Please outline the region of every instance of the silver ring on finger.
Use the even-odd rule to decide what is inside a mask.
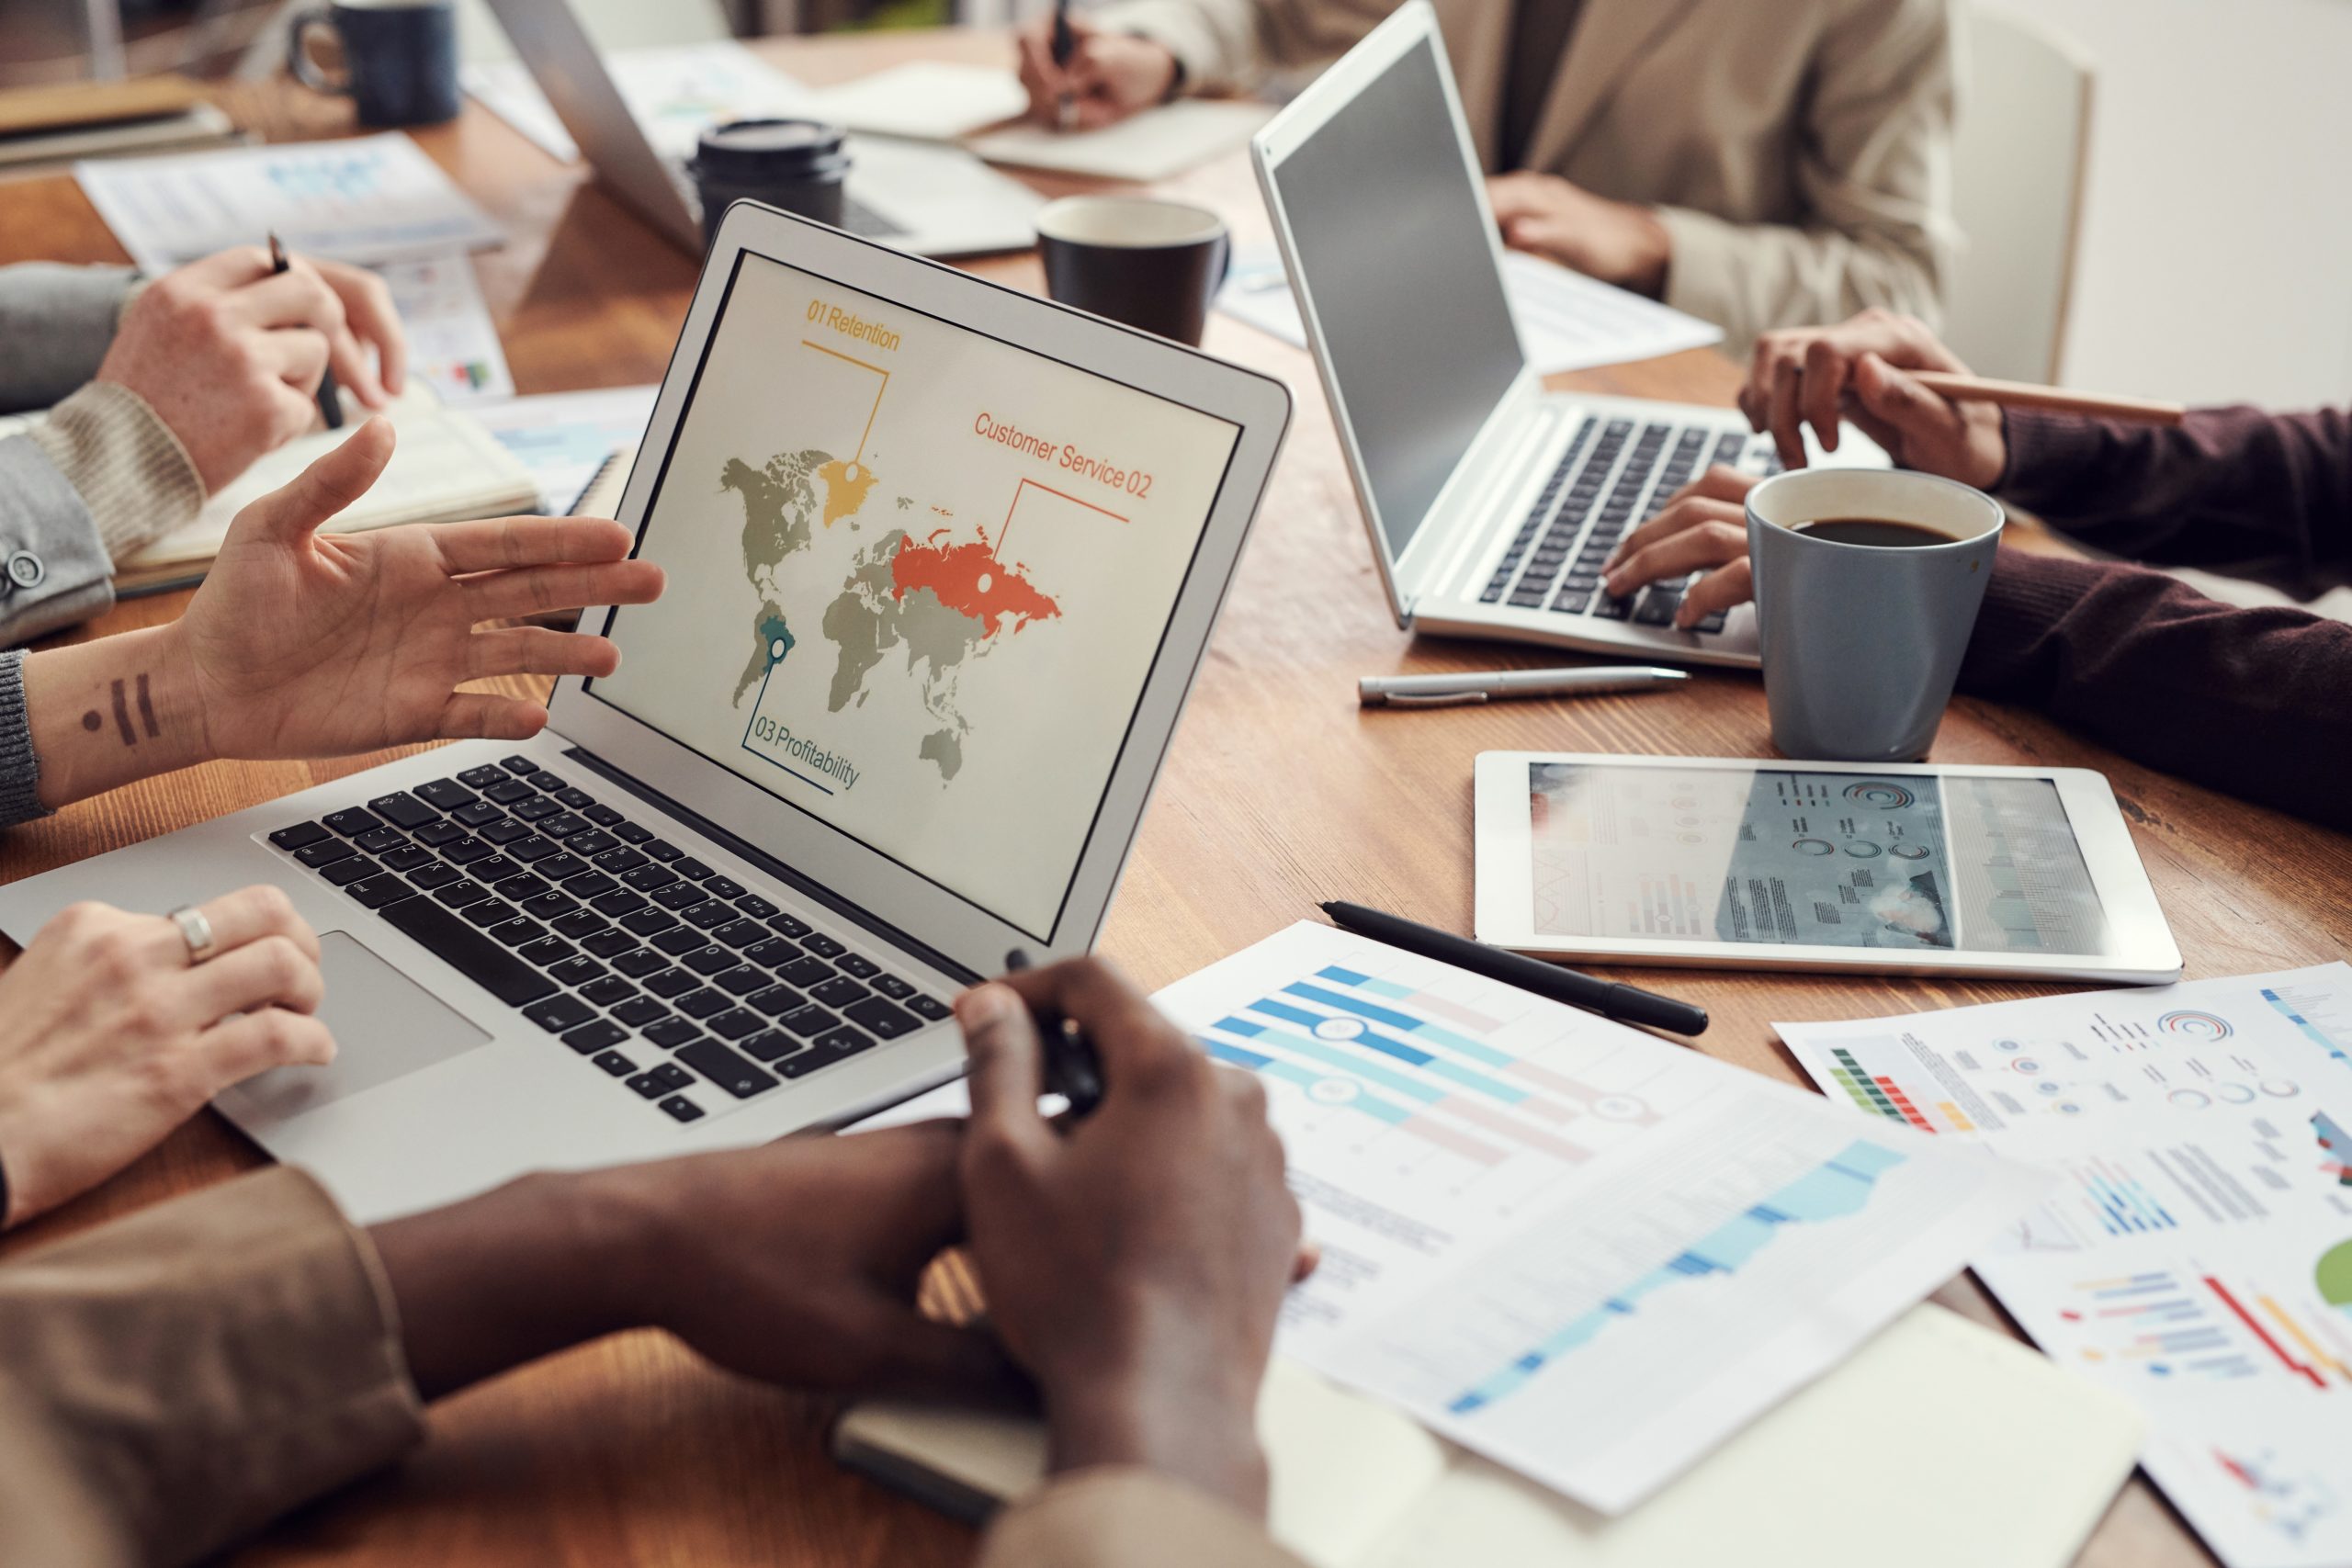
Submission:
[[[175,924],[186,943],[191,966],[208,961],[217,951],[213,930],[208,918],[198,908],[184,906],[170,911],[169,917]]]

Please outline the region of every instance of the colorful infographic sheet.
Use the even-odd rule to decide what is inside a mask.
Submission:
[[[1280,1349],[1331,1377],[1397,1404],[1439,1432],[1604,1513],[1630,1508],[1934,1289],[2049,1187],[2041,1173],[1894,1125],[1865,1130],[1814,1097],[1582,1011],[1320,925],[1300,924],[1176,984],[1157,999],[1218,1058],[1262,1076],[1321,1266],[1286,1305]]]
[[[1990,1005],[1901,1018],[1775,1027],[1826,1094],[1878,1120],[2037,1163],[2059,1180],[2054,1191],[1974,1262],[1977,1272],[2052,1358],[2137,1399],[2154,1422],[2143,1464],[2231,1568],[2312,1568],[2352,1562],[2352,968],[2341,963],[2276,974]]]

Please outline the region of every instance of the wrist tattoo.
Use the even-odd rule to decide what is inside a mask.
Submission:
[[[109,682],[112,713],[122,744],[134,748],[140,737],[133,728],[124,681],[118,678]],[[142,672],[136,677],[135,698],[139,716],[148,739],[160,737],[160,728],[152,704],[149,674]],[[104,718],[95,707],[82,716],[82,726],[85,731],[95,733],[103,726]]]

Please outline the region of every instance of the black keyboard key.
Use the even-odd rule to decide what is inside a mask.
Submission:
[[[805,954],[798,959],[775,970],[778,977],[786,983],[805,989],[813,987],[836,976],[831,966],[815,957]]]
[[[626,1080],[628,1087],[647,1100],[658,1100],[673,1092],[674,1086],[668,1085],[656,1077],[651,1071],[632,1077]]]
[[[464,828],[453,821],[440,820],[426,825],[417,830],[413,836],[416,841],[430,847],[439,848],[466,836]]]
[[[717,874],[715,869],[696,859],[685,857],[673,863],[673,869],[681,875],[699,882],[708,880]]]
[[[607,961],[638,950],[635,939],[630,933],[606,928],[576,938],[587,953]]]
[[[677,922],[667,912],[649,908],[635,912],[621,919],[618,923],[624,928],[642,937],[650,937],[676,927]]]
[[[707,1037],[695,1024],[682,1019],[669,1018],[645,1028],[642,1032],[648,1039],[667,1048],[686,1044]]]
[[[516,901],[531,898],[549,891],[548,885],[535,876],[523,872],[492,883],[494,891],[501,897]]]
[[[507,773],[519,777],[535,773],[540,771],[539,765],[526,757],[518,754],[502,760],[502,765]]]
[[[599,803],[592,803],[580,808],[590,820],[602,828],[612,829],[620,826],[623,821],[621,815],[612,807]]]
[[[1679,601],[1679,590],[1665,594],[1654,588],[1644,593],[1633,617],[1636,624],[1654,626],[1670,626]]]
[[[613,1007],[613,1016],[618,1021],[634,1028],[644,1028],[671,1017],[668,1010],[651,998],[641,996]]]
[[[403,829],[413,829],[437,819],[439,813],[433,807],[403,790],[378,797],[368,802],[369,808]]]
[[[490,785],[482,793],[489,801],[503,806],[511,806],[533,797],[533,792],[527,784],[519,780],[510,779]]]
[[[683,919],[698,929],[708,931],[737,918],[731,905],[717,900],[707,900],[679,911]]]
[[[626,999],[627,996],[636,994],[635,989],[613,979],[602,964],[574,953],[557,961],[547,961],[545,964],[551,978],[568,987],[582,987],[602,981],[624,985],[623,995],[616,999]],[[536,962],[543,962],[526,950],[520,955]]]
[[[384,825],[374,814],[363,808],[352,807],[331,814],[324,818],[325,825],[339,834],[348,838],[354,838]]]
[[[779,1018],[807,1005],[807,999],[803,994],[787,987],[775,986],[751,994],[746,998],[750,1005],[772,1017]]]
[[[787,913],[782,913],[767,918],[769,927],[785,937],[797,939],[806,936],[812,930],[807,923]]]
[[[516,912],[512,906],[492,897],[463,908],[462,918],[469,923],[478,928],[487,928],[510,922],[516,918]]]
[[[729,1008],[730,999],[723,994],[707,987],[701,987],[673,999],[673,1005],[687,1016],[699,1019],[707,1018]]]
[[[653,836],[649,830],[632,822],[623,821],[610,825],[614,832],[628,844],[641,844],[650,841]]]
[[[772,937],[754,944],[744,951],[743,956],[748,960],[773,967],[781,964],[797,961],[801,954],[797,945]]]
[[[684,956],[680,961],[684,966],[707,977],[722,973],[735,964],[735,955],[728,950],[715,945],[707,945]]]
[[[702,1109],[682,1095],[674,1095],[659,1102],[660,1108],[682,1124],[700,1119],[705,1113]]]
[[[470,804],[457,808],[451,813],[452,818],[469,828],[478,829],[485,825],[503,819],[503,814],[494,806],[485,801],[476,800]]]
[[[678,927],[655,935],[651,940],[651,945],[667,954],[677,956],[698,951],[708,944],[701,932],[684,927]]]
[[[555,984],[427,897],[410,897],[387,906],[381,912],[383,919],[485,988],[501,1002],[513,1007],[524,1007],[556,993]]]
[[[274,831],[267,836],[272,844],[289,852],[330,838],[330,830],[316,821],[304,821]]]
[[[467,867],[468,872],[478,880],[492,886],[525,874],[525,868],[505,855],[494,853],[476,862]]]
[[[365,856],[355,855],[333,863],[322,869],[322,875],[331,884],[337,886],[349,886],[377,874],[379,869],[371,860]]]
[[[518,948],[518,955],[543,967],[549,967],[577,955],[577,950],[569,943],[552,936],[547,936]]]
[[[716,874],[700,879],[704,882],[708,896],[738,901],[747,891],[742,886],[725,876]]]
[[[590,826],[583,818],[573,812],[561,811],[539,823],[539,830],[553,839],[563,840],[590,830]]]
[[[591,907],[605,916],[616,919],[644,910],[649,907],[647,901],[641,897],[630,891],[620,889],[599,896],[590,900]]]
[[[474,801],[477,797],[473,792],[456,780],[444,778],[435,780],[415,786],[413,793],[427,804],[440,811],[452,811]]]
[[[645,989],[662,998],[673,999],[700,987],[700,977],[687,971],[673,967],[666,967],[643,977],[641,983]]]
[[[876,1042],[854,1028],[845,1026],[820,1037],[813,1043],[815,1051],[830,1054],[832,1059],[836,1060],[869,1048]]]
[[[456,869],[436,862],[429,862],[409,872],[408,878],[413,886],[423,891],[431,892],[465,881]]]
[[[805,1047],[806,1043],[776,1031],[771,1030],[741,1042],[740,1048],[762,1063],[772,1063]]]
[[[582,831],[567,835],[564,845],[569,852],[583,857],[591,857],[619,846],[619,840],[611,834],[601,829],[591,827]]]
[[[650,948],[635,947],[605,956],[609,964],[619,973],[640,979],[669,968],[667,956]],[[591,942],[589,951],[596,951],[595,942]]]
[[[495,764],[486,764],[463,772],[458,775],[458,782],[477,790],[504,780],[508,775]]]
[[[1551,605],[1553,612],[1562,614],[1581,614],[1589,607],[1594,596],[1593,591],[1589,589],[1563,590]]]
[[[518,917],[504,923],[488,928],[488,932],[493,939],[509,947],[520,948],[547,935],[546,928],[535,921]]]
[[[535,823],[564,814],[563,808],[558,802],[543,797],[523,801],[514,806],[512,812],[514,818],[525,822]]]
[[[530,777],[528,782],[537,789],[545,794],[553,795],[558,794],[571,787],[567,780],[559,775],[542,771]]]
[[[605,1051],[593,1058],[595,1064],[611,1075],[617,1077],[626,1077],[634,1074],[638,1069],[633,1060],[616,1049]]]
[[[707,1027],[721,1037],[731,1041],[740,1040],[765,1030],[767,1026],[764,1019],[740,1007],[715,1015],[707,1021]]]
[[[599,870],[617,875],[641,868],[648,864],[647,858],[639,851],[624,845],[592,857],[592,863]]]
[[[396,872],[404,873],[413,872],[424,865],[436,863],[429,851],[413,844],[402,844],[384,853],[379,857],[385,865]]]
[[[590,911],[575,908],[550,922],[558,933],[574,941],[582,942],[608,932],[610,929],[606,922]]]
[[[658,838],[649,838],[641,846],[645,853],[656,861],[664,862],[673,862],[683,858],[684,852],[664,840]]]
[[[713,1042],[704,1041],[681,1047],[675,1056],[738,1099],[749,1098],[776,1086],[778,1078],[737,1052]]]
[[[676,912],[706,901],[697,885],[686,882],[674,882],[650,894],[654,904],[673,912]]]
[[[844,1028],[831,1032],[802,1053],[788,1058],[778,1068],[786,1078],[794,1079],[835,1064],[871,1044],[872,1039],[853,1029]]]
[[[471,836],[465,836],[440,847],[439,852],[443,859],[454,864],[468,865],[492,856],[494,852],[492,847]]]
[[[845,976],[837,976],[812,987],[809,993],[815,1000],[836,1010],[844,1010],[855,1003],[868,998],[871,995],[865,987]]]
[[[1590,612],[1596,618],[1623,621],[1627,619],[1631,614],[1633,600],[1631,596],[1611,596],[1604,594],[1595,601]]]
[[[802,947],[822,958],[835,958],[846,951],[845,945],[831,936],[820,932],[803,937]]]
[[[542,920],[553,921],[578,909],[576,903],[561,894],[551,891],[526,900],[522,905],[525,913]]]
[[[914,987],[899,976],[881,972],[871,978],[870,983],[875,989],[886,996],[895,999],[903,1000],[914,995]]]
[[[460,878],[451,884],[437,890],[434,896],[436,902],[447,908],[458,908],[491,897],[488,890],[478,884]]]
[[[811,1004],[784,1016],[779,1021],[784,1027],[803,1037],[812,1038],[838,1026],[840,1021],[826,1010]]]
[[[620,879],[624,885],[641,892],[651,893],[678,885],[678,878],[665,867],[648,863],[622,873]],[[700,899],[699,889],[694,889],[695,900]],[[631,853],[635,852],[615,852],[615,853]]]
[[[922,1028],[922,1021],[910,1012],[881,998],[870,998],[844,1010],[844,1016],[852,1022],[865,1028],[883,1040],[896,1039]]]
[[[768,976],[757,967],[737,964],[732,967],[721,970],[710,976],[714,985],[734,996],[744,997],[768,987],[770,983]]]
[[[605,1020],[597,1019],[566,1032],[562,1036],[565,1043],[582,1055],[592,1055],[616,1044],[627,1037],[627,1032]]]
[[[923,1019],[935,1021],[950,1017],[952,1010],[935,998],[925,994],[918,993],[903,999],[906,1007]]]
[[[351,856],[356,852],[348,842],[339,839],[328,839],[310,843],[295,852],[295,857],[300,863],[315,869],[330,863]]]
[[[764,920],[779,913],[777,906],[759,896],[746,893],[734,897],[737,907],[752,919]]]
[[[553,882],[564,882],[587,873],[590,869],[585,863],[566,852],[560,852],[535,863],[532,868],[537,874]]]
[[[738,919],[718,927],[711,932],[715,939],[737,949],[747,949],[769,940],[764,927],[750,920]]]
[[[576,998],[560,994],[522,1009],[526,1017],[548,1032],[560,1033],[588,1021],[596,1016],[593,1009]]]
[[[846,953],[836,959],[836,966],[846,974],[863,979],[868,979],[880,974],[880,966],[869,959],[855,953]]]
[[[583,811],[596,803],[585,792],[572,786],[558,792],[556,797],[562,805],[574,810]]]
[[[588,902],[617,889],[618,885],[611,878],[599,872],[584,870],[582,874],[563,880],[562,890],[569,896],[582,902]]]
[[[527,864],[547,858],[559,852],[559,848],[552,840],[535,835],[516,841],[507,847],[507,852],[512,857]]]
[[[604,1008],[614,1008],[639,996],[636,987],[616,976],[607,974],[580,986],[580,994],[585,999]]]

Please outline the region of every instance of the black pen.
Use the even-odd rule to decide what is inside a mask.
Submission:
[[[1076,50],[1076,37],[1069,19],[1069,0],[1056,0],[1053,17],[1050,48],[1051,58],[1056,67],[1066,70]],[[1066,132],[1075,128],[1077,106],[1073,95],[1065,87],[1059,95],[1057,129]]]
[[[316,391],[316,401],[326,427],[331,430],[342,429],[345,423],[336,380],[330,366],[322,367],[321,382]],[[267,238],[273,275],[282,275],[288,270],[289,265],[277,236],[273,231]]]
[[[1575,970],[1530,958],[1350,902],[1328,901],[1319,906],[1337,925],[1385,944],[1442,962],[1531,992],[1619,1020],[1684,1035],[1703,1033],[1710,1019],[1703,1009],[1626,984],[1605,981]]]
[[[1069,1116],[1073,1120],[1085,1118],[1098,1107],[1104,1090],[1098,1052],[1084,1032],[1063,1017],[1057,1010],[1040,1005],[1032,1010],[1043,1043],[1046,1061],[1046,1089],[1062,1094],[1069,1103]],[[1016,948],[1008,953],[1004,965],[1008,974],[1021,973],[1032,966],[1024,949]]]

